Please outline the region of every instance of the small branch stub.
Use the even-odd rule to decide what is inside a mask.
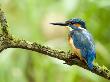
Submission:
[[[0,20],[2,33],[5,35],[8,35],[8,29],[7,31],[8,24],[7,26],[6,16],[5,18],[4,13],[0,8]]]

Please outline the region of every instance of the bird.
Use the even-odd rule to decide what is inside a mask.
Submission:
[[[86,62],[87,66],[90,70],[93,70],[93,62],[96,57],[96,52],[94,40],[91,33],[87,30],[85,21],[79,18],[74,18],[70,19],[64,22],[61,22],[51,23],[52,25],[67,26],[65,27],[69,28],[68,41],[72,48],[75,54],[76,53],[80,58],[80,59],[84,60]]]

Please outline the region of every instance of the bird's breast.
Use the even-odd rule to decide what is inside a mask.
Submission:
[[[80,49],[76,48],[74,44],[73,40],[70,35],[68,40],[69,44],[71,47],[74,53],[81,58],[81,56]]]

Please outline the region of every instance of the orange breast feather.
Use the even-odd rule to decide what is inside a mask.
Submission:
[[[72,38],[69,36],[68,39],[69,44],[71,47],[73,51],[76,55],[82,59],[80,51],[80,49],[76,48],[74,45]]]

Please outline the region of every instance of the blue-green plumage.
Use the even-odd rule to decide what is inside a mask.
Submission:
[[[67,21],[64,23],[52,23],[50,24],[64,26],[68,26],[72,29],[69,34],[70,34],[70,38],[72,39],[72,44],[70,45],[74,45],[76,49],[79,49],[81,54],[82,58],[86,60],[87,64],[89,69],[92,70],[93,68],[93,60],[95,59],[96,55],[95,47],[94,42],[92,36],[86,29],[85,22],[82,20],[78,18],[73,18],[75,19],[71,19]]]
[[[79,28],[78,28],[72,25],[73,26],[69,26],[75,29],[71,31],[70,30],[70,35],[73,40],[73,42],[76,48],[80,49],[80,52],[82,56],[86,61],[89,68],[92,69],[93,69],[93,64],[92,63],[96,55],[95,50],[95,48],[92,36],[91,35],[87,30],[82,28],[83,29]]]

